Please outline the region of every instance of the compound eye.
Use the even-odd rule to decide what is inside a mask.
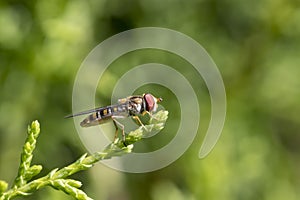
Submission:
[[[149,113],[150,112],[155,108],[156,102],[155,98],[150,94],[145,94],[144,97],[146,104],[146,109]]]

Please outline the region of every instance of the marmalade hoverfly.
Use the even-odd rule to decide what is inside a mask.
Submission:
[[[163,98],[155,98],[151,93],[147,93],[142,95],[135,95],[120,99],[119,99],[117,104],[93,109],[74,114],[66,116],[65,118],[69,118],[82,115],[89,114],[84,120],[80,123],[81,127],[88,127],[97,125],[105,123],[112,120],[116,129],[115,134],[115,140],[118,134],[118,125],[122,130],[122,138],[124,142],[125,140],[124,125],[117,121],[116,119],[131,117],[140,125],[143,126],[143,124],[137,115],[144,115],[148,113],[151,117],[151,112],[156,112],[158,106],[157,103],[161,102]]]

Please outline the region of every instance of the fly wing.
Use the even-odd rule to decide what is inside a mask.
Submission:
[[[75,114],[71,114],[64,117],[65,118],[70,118],[83,115],[89,114],[95,112],[96,112],[104,107],[98,107],[100,108],[96,108],[80,112]]]

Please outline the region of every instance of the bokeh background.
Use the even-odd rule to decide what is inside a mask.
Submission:
[[[150,62],[162,63],[173,67],[186,76],[196,90],[201,108],[201,118],[199,132],[193,143],[183,156],[169,166],[154,172],[142,174],[133,174],[118,172],[100,164],[87,171],[72,176],[83,182],[83,190],[95,199],[167,199],[178,200],[182,199],[239,200],[262,199],[266,200],[299,199],[300,195],[300,116],[300,80],[300,2],[296,0],[206,0],[174,1],[88,0],[52,0],[26,1],[9,0],[0,2],[0,179],[12,183],[17,172],[22,146],[26,136],[27,125],[36,118],[40,121],[42,129],[32,163],[44,165],[42,175],[47,174],[51,169],[69,164],[86,152],[78,137],[72,120],[62,118],[71,112],[73,83],[78,69],[89,52],[102,41],[115,34],[133,28],[149,26],[170,28],[188,35],[200,43],[213,58],[223,77],[227,95],[227,117],[222,135],[216,146],[209,156],[202,160],[198,160],[198,152],[210,119],[210,106],[209,95],[203,81],[192,69],[187,62],[175,55],[166,52],[154,50],[143,50],[124,55],[112,64],[99,83],[99,90],[95,98],[99,105],[109,104],[113,87],[119,77],[134,66]],[[146,139],[137,144],[137,150],[144,151],[158,149],[171,140],[176,132],[180,115],[190,115],[179,111],[179,105],[173,93],[166,88],[156,85],[148,85],[139,88],[136,93],[152,92],[164,97],[163,106],[170,111],[170,117],[163,132],[152,138]],[[64,193],[46,187],[29,197],[20,199],[73,199]]]

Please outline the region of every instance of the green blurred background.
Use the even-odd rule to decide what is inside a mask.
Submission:
[[[93,199],[173,199],[246,200],[254,199],[277,200],[287,199],[291,200],[300,198],[300,135],[299,130],[300,126],[300,80],[300,2],[296,0],[235,0],[147,1],[113,0],[109,1],[51,0],[27,1],[8,0],[0,3],[0,179],[12,183],[17,172],[20,154],[26,135],[27,124],[36,118],[40,121],[42,130],[32,163],[45,165],[42,175],[57,167],[62,167],[72,162],[86,152],[78,137],[72,120],[62,119],[71,112],[73,81],[82,62],[90,51],[102,41],[115,34],[133,28],[151,26],[170,28],[183,33],[195,39],[206,49],[218,66],[224,80],[227,97],[227,117],[222,135],[212,153],[203,160],[198,160],[198,152],[210,119],[210,106],[209,95],[203,81],[191,71],[191,66],[177,56],[161,51],[149,50],[134,52],[120,58],[110,67],[100,82],[105,89],[96,94],[100,105],[110,104],[110,97],[114,85],[122,74],[136,65],[151,62],[163,63],[175,68],[185,75],[195,88],[199,87],[198,97],[201,108],[201,119],[199,132],[193,143],[182,157],[167,167],[151,173],[139,174],[121,173],[99,164],[87,171],[73,176],[83,182],[83,188]],[[188,113],[178,113],[179,105],[174,96],[168,89],[155,85],[139,87],[138,93],[149,91],[164,97],[163,106],[170,111],[170,117],[163,132],[155,137],[141,141],[138,145],[148,149],[158,149],[172,139],[177,130],[180,114],[188,115]],[[46,188],[29,197],[20,199],[72,199],[62,192]]]

